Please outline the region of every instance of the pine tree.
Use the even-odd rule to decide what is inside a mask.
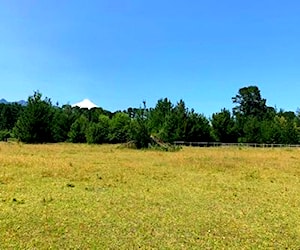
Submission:
[[[13,132],[16,138],[23,142],[28,143],[38,143],[51,142],[53,141],[52,136],[51,129],[51,125],[53,117],[53,108],[51,102],[49,98],[42,99],[42,94],[38,92],[35,92],[34,95],[28,98],[28,103],[20,117],[17,122],[14,128]]]

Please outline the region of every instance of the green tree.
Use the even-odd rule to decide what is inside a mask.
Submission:
[[[117,112],[112,118],[110,122],[109,131],[110,129],[109,136],[110,142],[115,143],[123,143],[128,141],[129,137],[129,129],[131,120],[127,113],[126,114],[122,112]]]
[[[291,119],[287,119],[286,117],[277,115],[274,119],[274,125],[277,143],[286,144],[298,144],[299,142],[299,128],[297,127],[296,120]]]
[[[241,116],[245,117],[252,116],[256,117],[260,119],[263,118],[267,110],[266,101],[266,99],[262,99],[259,88],[256,86],[250,86],[248,87],[241,88],[236,96],[232,98],[234,104],[238,104],[234,107],[233,111],[234,115]]]
[[[173,126],[172,126],[174,130],[173,135],[171,139],[172,141],[170,142],[181,140],[183,141],[186,140],[187,129],[188,117],[188,110],[183,100],[180,100],[174,108],[172,114],[174,116],[173,121]]]
[[[72,124],[73,124],[76,119],[76,115],[74,111],[70,105],[63,105],[62,108],[55,107],[54,111],[55,109],[52,125],[52,135],[55,142],[62,142],[67,141],[69,132]]]
[[[69,140],[74,143],[85,143],[86,141],[86,134],[89,123],[89,122],[85,115],[82,115],[78,118],[77,118],[71,126],[70,130],[68,134]]]
[[[166,98],[158,100],[158,101],[154,109],[150,109],[150,110],[148,118],[148,122],[149,132],[156,137],[157,137],[163,141],[168,142],[173,140],[174,128],[176,126],[173,113],[174,109],[174,107],[170,100]]]
[[[24,110],[17,122],[14,128],[14,133],[15,137],[24,142],[29,143],[38,143],[49,142],[53,141],[51,130],[51,125],[53,117],[53,108],[50,99],[46,97],[43,101],[42,98],[42,94],[38,92],[35,92],[34,95],[29,97],[27,105]]]
[[[239,142],[254,143],[258,143],[262,142],[261,139],[262,138],[261,133],[261,123],[256,116],[249,116],[245,122],[243,128],[243,137],[239,138]]]
[[[130,118],[135,118],[136,117],[138,112],[139,112],[139,109],[138,108],[134,108],[130,107],[125,111],[123,112],[127,114],[128,114]]]
[[[260,132],[261,122],[266,119],[272,119],[272,110],[266,106],[266,99],[261,98],[260,89],[256,86],[251,86],[247,87],[241,88],[236,96],[232,98],[233,103],[237,105],[233,108],[233,112],[235,120],[235,126],[236,132],[238,136],[238,140],[242,142],[256,142],[260,141],[259,135],[261,136]]]
[[[195,113],[193,109],[190,113],[183,100],[181,100],[174,106],[167,98],[158,100],[155,108],[150,110],[149,121],[149,129],[152,135],[156,137],[165,142],[184,141],[211,141],[211,128],[209,122],[207,118],[200,114]]]
[[[236,142],[237,140],[235,132],[235,123],[234,119],[231,115],[230,111],[225,109],[223,109],[218,113],[214,113],[212,116],[211,122],[213,131],[213,134],[218,142]]]
[[[108,116],[104,115],[100,115],[98,121],[99,122],[92,122],[90,123],[86,132],[86,138],[88,143],[95,143],[99,144],[108,142],[109,141],[108,136],[109,138],[109,128],[110,120]]]
[[[194,112],[194,110],[190,110],[192,111],[188,113],[186,129],[186,136],[185,134],[186,141],[203,142],[208,142],[212,140],[211,133],[211,127],[209,121],[204,115],[200,114]]]
[[[11,136],[11,134],[9,130],[5,129],[4,130],[0,130],[0,141],[7,141]]]
[[[267,119],[262,121],[260,124],[260,143],[264,143],[271,144],[279,143],[279,136],[278,132],[281,132],[276,128],[278,128],[275,123],[274,118],[271,120]]]
[[[148,117],[149,113],[147,111],[145,102],[143,102],[144,106],[144,108],[140,108],[137,112],[135,118],[131,120],[130,128],[130,132],[129,136],[131,140],[133,140],[137,148],[139,149],[148,147],[150,142],[151,142],[151,138],[148,123]]]
[[[88,118],[89,122],[92,122],[97,123],[100,115],[104,115],[110,118],[112,117],[112,113],[108,111],[103,109],[104,108],[99,107],[99,108],[86,109],[82,109],[86,117]]]
[[[284,117],[286,120],[291,121],[295,121],[297,118],[296,114],[294,112],[290,111],[285,111],[281,109],[278,113],[277,115],[280,117]]]
[[[20,116],[24,109],[24,107],[19,104],[15,103],[11,103],[5,104],[1,103],[3,104],[0,104],[0,131],[3,130],[7,130],[11,131],[15,125]]]

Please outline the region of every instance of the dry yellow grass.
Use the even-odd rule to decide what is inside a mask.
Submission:
[[[300,243],[300,149],[206,148],[185,148],[178,152],[139,151],[121,148],[115,145],[105,145],[101,146],[66,144],[27,145],[14,143],[1,143],[0,150],[0,249],[134,249],[234,249],[299,249]]]

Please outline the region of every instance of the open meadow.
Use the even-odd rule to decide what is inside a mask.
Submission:
[[[226,148],[203,148],[185,147],[179,152],[166,152],[146,150],[133,150],[113,145],[58,144],[30,145],[14,143],[0,143],[0,249],[188,249],[300,249],[300,149],[262,149],[230,147]]]

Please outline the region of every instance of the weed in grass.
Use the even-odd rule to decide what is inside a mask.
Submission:
[[[26,202],[23,200],[18,200],[17,198],[13,198],[12,201],[14,204],[23,204]]]
[[[102,175],[101,177],[98,173],[97,175],[97,179],[100,180],[102,180]]]
[[[41,199],[42,204],[44,204],[45,205],[50,203],[54,201],[53,197],[51,196],[47,197],[43,197],[42,201]]]
[[[245,178],[247,178],[245,179],[249,181],[254,180],[260,180],[261,178],[259,170],[255,170],[253,171],[252,171],[246,174]]]

